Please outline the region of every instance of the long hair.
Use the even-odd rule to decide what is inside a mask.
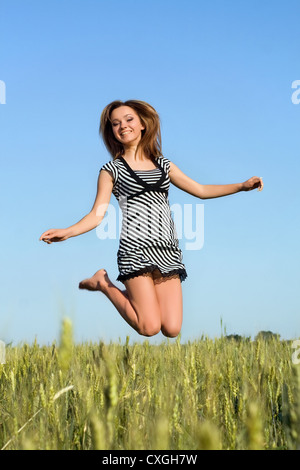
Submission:
[[[119,156],[124,154],[124,149],[123,144],[116,139],[113,133],[111,119],[111,114],[113,110],[121,106],[128,106],[135,110],[140,119],[142,125],[146,128],[141,131],[142,135],[137,147],[136,152],[141,148],[142,152],[149,158],[153,157],[157,158],[162,155],[161,142],[160,119],[158,114],[154,108],[149,104],[143,101],[137,100],[128,100],[124,102],[120,100],[115,100],[106,106],[102,112],[100,120],[99,134],[102,136],[104,143],[108,151],[112,156],[114,160]]]

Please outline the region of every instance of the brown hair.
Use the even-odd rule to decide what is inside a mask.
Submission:
[[[146,102],[138,100],[128,100],[124,102],[120,100],[115,100],[106,106],[102,112],[100,120],[99,134],[102,136],[105,146],[114,159],[123,154],[124,152],[124,148],[121,142],[116,139],[113,133],[111,119],[111,114],[113,110],[121,106],[128,106],[135,110],[139,117],[142,124],[146,128],[140,132],[142,132],[142,136],[136,151],[140,148],[145,155],[151,159],[151,155],[155,158],[162,156],[161,149],[161,142],[160,119],[158,114],[154,108]]]

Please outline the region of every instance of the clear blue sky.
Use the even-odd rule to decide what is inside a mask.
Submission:
[[[223,184],[241,182],[255,175],[263,177],[265,186],[262,192],[241,193],[217,199],[200,200],[172,186],[169,194],[170,204],[204,204],[204,247],[199,251],[185,249],[186,239],[179,240],[189,278],[182,283],[184,302],[182,342],[205,335],[215,337],[221,334],[220,317],[228,334],[254,335],[261,330],[270,330],[290,339],[300,336],[299,285],[299,148],[300,106],[292,103],[292,82],[299,79],[300,4],[298,0],[207,1],[197,0],[110,1],[102,0],[59,0],[44,1],[2,0],[0,8],[1,79],[6,85],[6,104],[0,104],[1,273],[0,340],[15,343],[37,340],[47,345],[59,336],[61,317],[72,317],[76,341],[125,340],[127,334],[134,341],[143,339],[127,326],[104,295],[78,290],[78,283],[104,266],[114,283],[118,274],[116,256],[119,240],[99,240],[95,230],[62,243],[44,244],[38,237],[49,228],[65,228],[80,220],[93,206],[99,169],[110,157],[98,135],[100,113],[113,100],[139,99],[151,103],[160,115],[163,154],[189,176],[203,184]],[[150,341],[157,342],[165,339],[161,334]],[[111,201],[119,209],[113,195]]]

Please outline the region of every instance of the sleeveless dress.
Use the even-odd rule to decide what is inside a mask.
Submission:
[[[126,280],[158,269],[164,278],[178,273],[182,283],[187,277],[185,266],[182,262],[183,258],[171,212],[168,196],[170,181],[169,175],[170,167],[170,160],[162,156],[152,159],[157,169],[133,171],[124,158],[120,156],[103,165],[100,170],[106,170],[111,173],[114,181],[112,192],[116,198],[122,211],[122,223],[119,247],[117,254],[117,261],[119,272],[117,280],[122,282]]]

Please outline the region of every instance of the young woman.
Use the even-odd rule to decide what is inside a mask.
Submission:
[[[125,285],[126,289],[121,290],[111,282],[105,269],[100,269],[91,278],[81,281],[78,288],[102,292],[108,297],[125,321],[140,334],[146,336],[153,336],[161,331],[166,337],[176,337],[181,330],[183,309],[181,282],[185,280],[187,275],[169,205],[168,194],[170,182],[182,190],[201,199],[215,198],[263,187],[262,178],[253,177],[242,183],[223,185],[202,185],[186,175],[173,163],[161,154],[160,118],[155,109],[145,101],[129,100],[124,102],[117,100],[106,106],[101,114],[100,133],[113,160],[103,165],[99,172],[97,193],[95,201],[90,213],[74,225],[64,229],[51,229],[44,232],[39,238],[48,244],[66,240],[92,230],[101,223],[108,207],[112,192],[117,199],[122,210],[122,227],[117,258],[119,273],[117,279]]]

